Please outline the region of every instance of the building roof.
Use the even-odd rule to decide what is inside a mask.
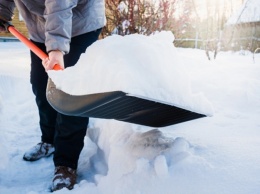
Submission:
[[[245,23],[260,22],[260,1],[258,0],[246,0],[243,5],[236,11],[234,13],[228,20],[227,23],[227,25],[232,25]]]

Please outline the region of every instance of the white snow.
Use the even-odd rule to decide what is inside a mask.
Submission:
[[[213,115],[213,110],[209,102],[200,94],[193,95],[191,92],[189,76],[186,74],[184,69],[173,45],[174,37],[171,32],[163,32],[150,36],[138,35],[124,36],[114,35],[99,41],[88,49],[85,55],[82,56],[76,67],[67,68],[63,71],[50,71],[49,75],[55,83],[57,87],[67,93],[74,95],[78,95],[120,90],[131,94],[145,97],[176,104],[187,109],[210,115]]]
[[[170,194],[174,193],[227,194],[257,194],[260,190],[260,155],[258,154],[260,145],[260,54],[255,55],[255,63],[253,63],[252,54],[242,55],[230,52],[220,52],[215,61],[208,61],[203,50],[174,48],[170,42],[174,39],[171,34],[165,32],[149,37],[137,35],[130,35],[126,37],[113,36],[97,42],[90,47],[77,65],[62,72],[49,72],[59,87],[69,93],[76,94],[107,91],[121,89],[127,92],[180,105],[196,110],[212,114],[214,109],[213,116],[158,129],[110,120],[96,119],[91,119],[83,150],[80,157],[78,172],[78,182],[72,191],[65,189],[55,192],[63,194],[79,194],[83,193],[96,194]],[[34,162],[27,162],[22,160],[23,153],[40,141],[40,134],[38,123],[38,115],[29,79],[30,63],[28,49],[20,43],[0,43],[0,103],[2,107],[0,111],[0,194],[40,194],[49,193],[49,188],[53,175],[54,167],[51,157]],[[66,78],[71,82],[66,82]]]

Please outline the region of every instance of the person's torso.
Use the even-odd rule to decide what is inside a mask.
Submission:
[[[70,2],[72,9],[72,37],[88,32],[101,28],[105,25],[105,19],[104,0],[70,0]],[[36,41],[44,42],[45,38],[44,31],[45,33],[45,21],[44,16],[46,13],[46,9],[45,0],[15,0],[16,5],[20,13],[25,21],[31,38]],[[61,0],[60,3],[67,1],[68,5],[68,0]]]

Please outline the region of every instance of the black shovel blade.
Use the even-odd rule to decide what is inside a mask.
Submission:
[[[68,94],[56,88],[55,84],[49,78],[47,89],[47,97],[48,101],[53,108],[57,111],[63,114],[67,115],[76,116],[97,118],[108,119],[113,119],[121,121],[143,125],[153,127],[163,127],[180,123],[207,116],[202,114],[194,112],[172,105],[155,101],[156,100],[147,99],[140,97],[134,96],[121,91],[116,91],[77,96]]]

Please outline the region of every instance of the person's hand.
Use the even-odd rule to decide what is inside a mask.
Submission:
[[[0,32],[7,32],[7,30],[4,24],[5,23],[7,22],[1,19],[0,20]]]
[[[58,50],[54,50],[54,51],[49,52],[48,58],[44,59],[42,62],[43,65],[46,71],[51,70],[53,69],[54,65],[58,64],[59,65],[64,69],[64,61],[63,54],[62,52]]]

